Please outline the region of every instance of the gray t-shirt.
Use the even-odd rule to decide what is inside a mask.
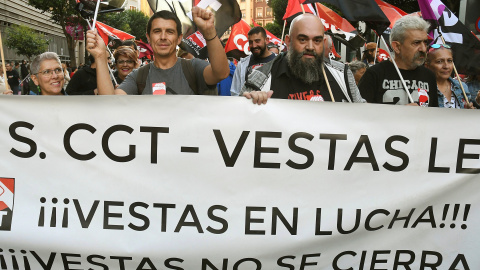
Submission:
[[[195,93],[190,87],[182,69],[181,60],[178,58],[176,64],[172,67],[168,69],[163,69],[157,68],[153,63],[150,63],[150,68],[145,87],[142,93],[144,95],[152,95],[155,89],[155,94],[171,94],[190,95],[194,95]],[[193,59],[192,64],[195,71],[199,93],[201,93],[208,88],[204,79],[203,73],[204,69],[210,64],[208,62],[200,59]],[[138,69],[131,72],[119,86],[118,88],[124,90],[129,95],[138,95],[138,92],[136,80],[138,75]]]

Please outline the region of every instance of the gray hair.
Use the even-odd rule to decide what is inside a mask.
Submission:
[[[324,39],[328,47],[328,48],[332,48],[333,46],[333,41],[331,36],[327,34],[325,34],[324,37]]]
[[[390,43],[397,41],[403,43],[406,37],[406,30],[419,30],[427,32],[431,24],[416,15],[408,15],[404,16],[396,21],[392,29],[391,28]]]
[[[348,64],[353,74],[354,74],[359,70],[363,68],[367,68],[367,67],[365,63],[361,61],[355,60]]]
[[[41,63],[45,60],[56,60],[59,64],[61,67],[61,62],[57,54],[53,52],[46,52],[36,56],[31,64],[31,74],[36,75],[40,70]]]

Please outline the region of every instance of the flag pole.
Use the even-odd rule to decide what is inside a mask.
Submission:
[[[282,32],[281,43],[283,43],[284,36],[286,24],[287,22],[288,21],[284,20],[284,23]]]
[[[100,4],[101,0],[97,0],[97,3],[94,15],[93,23],[91,28],[94,29],[95,29],[96,25],[97,17]]]
[[[380,37],[379,39],[377,35],[377,47],[374,53],[374,65],[376,64],[377,54],[377,50],[379,49],[380,43]]]
[[[392,59],[392,63],[393,63],[396,70],[401,80],[403,86],[407,94],[410,101],[410,103],[414,103],[413,99],[410,93],[410,92],[407,87],[405,81],[402,76],[398,67],[395,61],[395,59]],[[380,35],[381,39],[386,47],[389,48],[386,43],[382,35]]]
[[[468,104],[470,103],[463,86],[458,73],[456,67],[454,63],[451,64],[453,64],[453,68],[457,79],[462,90],[463,94],[465,98],[466,103]],[[438,31],[444,45],[446,44],[446,43],[441,32],[439,31]]]
[[[305,14],[305,10],[302,3],[300,3],[300,4],[303,14]],[[295,1],[297,0],[293,0]]]
[[[1,57],[3,72],[4,80],[7,91],[11,89],[8,83],[6,72],[5,62],[3,48],[3,44],[1,36],[1,32],[0,35],[0,47]]]
[[[331,98],[332,102],[335,102],[334,96],[333,96],[331,88],[324,68],[324,65],[322,65],[322,70],[326,84]]]
[[[115,85],[119,85],[118,84],[109,65],[108,64],[108,60],[107,62],[107,66],[112,79],[114,80],[115,84]],[[90,29],[93,29],[91,24],[90,23],[86,18],[85,20],[87,23]],[[106,44],[106,47],[109,53],[113,56],[113,55],[108,46],[108,44]]]

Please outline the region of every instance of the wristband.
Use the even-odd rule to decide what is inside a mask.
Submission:
[[[217,37],[217,33],[213,38],[209,39],[204,39],[208,42],[209,41],[211,41]]]

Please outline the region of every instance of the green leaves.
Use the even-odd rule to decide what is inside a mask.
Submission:
[[[6,29],[6,39],[5,43],[8,48],[15,50],[17,54],[25,56],[29,59],[33,56],[39,55],[47,50],[49,42],[43,35],[36,32],[32,29],[26,26],[22,25],[14,25]]]
[[[146,34],[146,27],[149,17],[143,13],[139,11],[133,10],[128,10],[118,13],[108,13],[103,15],[99,15],[99,21],[103,22],[108,25],[115,28],[128,33],[135,36],[137,40],[141,40],[147,43]]]

